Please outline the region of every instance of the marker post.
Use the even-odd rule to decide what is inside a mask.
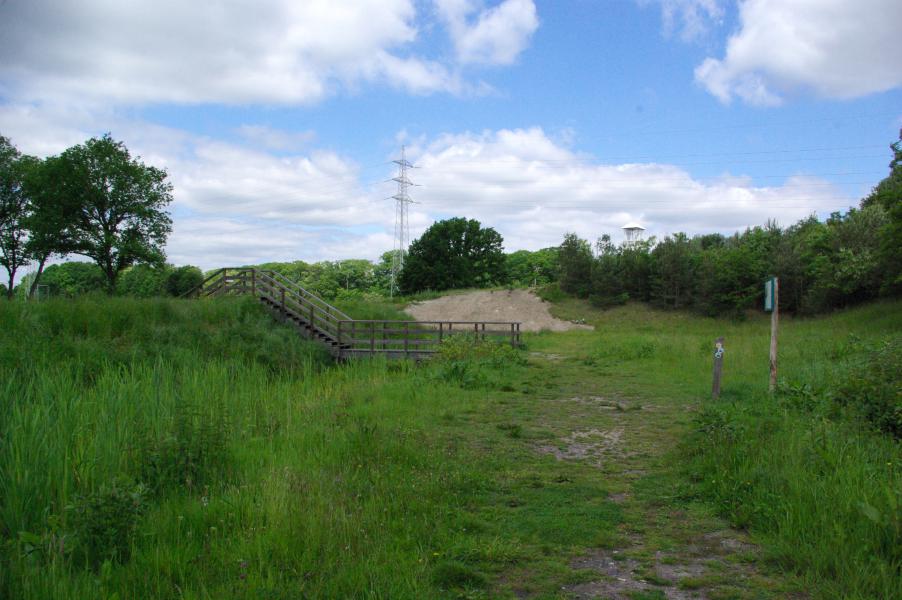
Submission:
[[[778,333],[779,311],[779,281],[777,277],[773,277],[765,282],[765,311],[771,311],[771,333],[769,363],[770,367],[769,390],[772,394],[775,391],[777,378],[777,347]]]

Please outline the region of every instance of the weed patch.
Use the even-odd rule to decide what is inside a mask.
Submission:
[[[76,496],[72,504],[66,507],[66,518],[74,537],[76,562],[82,562],[96,569],[105,561],[124,562],[128,561],[131,553],[131,547],[139,519],[146,510],[146,488],[141,484],[135,484],[114,480],[94,492]]]

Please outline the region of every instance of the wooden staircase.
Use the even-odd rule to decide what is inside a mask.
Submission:
[[[276,318],[295,327],[303,337],[325,344],[334,358],[343,359],[364,356],[383,355],[389,358],[409,358],[420,359],[435,353],[444,339],[453,335],[468,334],[482,340],[490,339],[503,341],[515,347],[520,344],[520,322],[514,322],[356,320],[276,271],[253,268],[222,268],[210,274],[203,283],[183,296],[189,298],[212,298],[230,295],[252,295],[268,308]]]

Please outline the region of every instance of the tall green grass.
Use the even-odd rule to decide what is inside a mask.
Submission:
[[[439,414],[454,418],[479,399],[459,386],[443,384],[431,369],[373,361],[330,366],[318,346],[302,341],[289,329],[275,325],[262,309],[247,299],[200,302],[165,300],[86,299],[35,304],[0,304],[2,371],[0,426],[0,598],[91,598],[356,597],[366,592],[389,598],[436,597],[444,589],[484,587],[487,577],[472,564],[490,565],[520,551],[473,522],[466,509],[491,488],[491,473],[443,435]]]
[[[589,308],[586,303],[569,300],[554,308],[562,318],[585,318],[596,327],[596,332],[571,332],[563,337],[539,335],[530,342],[536,350],[570,349],[588,365],[634,382],[633,388],[695,407],[695,426],[672,459],[674,471],[694,483],[674,493],[711,502],[736,527],[752,530],[775,567],[801,575],[817,598],[898,598],[902,589],[902,448],[885,421],[902,415],[898,345],[902,335],[902,303],[882,302],[816,319],[782,319],[779,340],[779,387],[776,394],[768,393],[769,317],[753,315],[743,321],[703,318],[634,305],[603,312]],[[710,398],[713,343],[718,336],[725,336],[723,395],[716,401]]]

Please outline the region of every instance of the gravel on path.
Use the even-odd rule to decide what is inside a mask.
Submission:
[[[459,294],[454,294],[427,301],[413,303],[404,310],[419,321],[520,321],[522,331],[565,331],[575,329],[592,330],[592,326],[572,323],[554,317],[549,313],[549,304],[527,289],[479,291]]]

